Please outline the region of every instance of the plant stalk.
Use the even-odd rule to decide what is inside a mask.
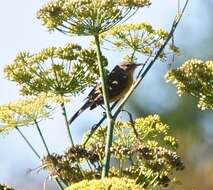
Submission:
[[[71,146],[73,147],[74,145],[73,139],[71,133],[69,126],[69,125],[66,109],[64,103],[62,103],[61,106],[62,110],[62,114],[64,117],[65,124],[68,136]]]
[[[83,143],[84,148],[85,146],[96,130],[103,122],[106,118],[106,114],[105,113],[101,120],[97,123],[93,125],[88,136]],[[117,104],[119,100],[116,101],[116,103],[115,101],[111,107],[111,110],[113,110]]]
[[[47,145],[42,133],[39,126],[37,121],[35,120],[34,119],[35,124],[40,136],[46,151],[49,156],[50,156],[50,152]]]
[[[39,126],[37,121],[35,119],[34,122],[38,131],[44,146],[46,151],[48,155],[49,156],[50,156],[50,152],[47,145],[42,133]],[[56,181],[60,189],[60,190],[64,190],[64,189],[59,179],[56,178]]]
[[[102,171],[102,178],[107,177],[110,165],[110,148],[112,144],[113,133],[114,121],[112,117],[109,101],[108,89],[107,87],[106,78],[106,74],[104,66],[102,60],[102,56],[100,46],[99,35],[97,34],[93,37],[95,37],[95,41],[97,50],[97,56],[99,71],[101,81],[102,89],[102,93],[104,101],[105,108],[108,125],[107,129],[107,133],[105,151],[105,156]]]
[[[65,105],[64,103],[61,104],[62,112],[63,117],[64,115],[65,124],[67,131],[68,137],[70,141],[71,147],[74,147],[74,143],[73,140],[69,126],[69,124],[66,110]],[[83,177],[85,178],[85,175],[82,169],[81,168],[79,160],[78,161],[77,166]]]
[[[56,181],[60,190],[64,190],[64,188],[60,181],[58,181],[60,180],[56,178]]]
[[[27,144],[36,156],[39,160],[41,158],[37,151],[35,149],[31,144],[30,142],[26,137],[21,131],[18,127],[15,127],[15,128],[22,137]]]

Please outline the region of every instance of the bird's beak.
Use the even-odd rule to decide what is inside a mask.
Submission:
[[[143,63],[138,63],[134,65],[136,66],[136,67],[144,65]]]

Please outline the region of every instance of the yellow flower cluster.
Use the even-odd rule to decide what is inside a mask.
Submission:
[[[130,6],[140,7],[149,6],[151,4],[150,1],[151,0],[120,0],[119,2],[119,0],[116,2],[120,5],[124,6],[128,6],[132,7]]]
[[[124,50],[129,49],[133,52],[137,52],[146,56],[155,56],[156,53],[163,44],[166,38],[168,37],[169,33],[163,29],[153,29],[153,28],[150,24],[146,23],[127,23],[125,24],[120,24],[114,27],[108,31],[102,34],[101,37],[102,40],[107,39],[106,41],[112,43],[114,47],[119,49],[120,50]],[[179,51],[177,47],[171,44],[168,46],[168,50],[165,50],[160,56],[161,59],[165,59],[167,56],[166,51],[170,51],[174,53],[179,53]]]
[[[110,150],[111,152],[111,157],[115,163],[119,163],[122,164],[121,168],[115,168],[110,171],[110,176],[119,176],[128,177],[132,179],[138,179],[137,183],[142,185],[144,187],[148,186],[153,187],[160,184],[166,186],[170,183],[173,171],[174,170],[182,170],[184,167],[181,158],[177,155],[176,151],[178,146],[177,141],[174,137],[169,134],[170,127],[166,124],[162,123],[158,115],[151,115],[144,118],[139,118],[133,121],[133,123],[129,122],[116,122],[114,126],[114,132],[112,146]],[[102,161],[104,157],[104,152],[106,132],[106,125],[97,129],[86,145],[86,148],[95,154],[98,155],[100,160]]]
[[[109,180],[112,180],[114,176],[120,178],[114,178],[122,181],[126,177],[134,183],[133,189],[149,187],[151,189],[155,189],[156,185],[168,186],[172,178],[174,170],[183,170],[184,166],[180,156],[175,152],[177,148],[177,142],[175,138],[169,135],[169,126],[161,122],[158,115],[151,115],[144,118],[138,118],[132,122],[116,122],[115,125],[112,146],[110,150],[111,155],[111,159],[113,159],[113,165],[109,170]],[[52,177],[58,177],[68,184],[74,184],[69,189],[86,189],[87,186],[90,189],[100,189],[107,186],[110,181],[105,182],[98,180],[101,176],[101,168],[103,167],[104,155],[105,150],[106,126],[101,126],[93,134],[85,146],[77,145],[66,150],[62,155],[54,154],[46,156],[42,159],[42,168],[48,171],[49,175]],[[115,185],[110,188],[112,189],[123,189],[122,183],[121,185],[120,181],[111,183]],[[127,182],[125,182],[125,188],[131,189]],[[80,170],[78,165],[83,166]],[[84,166],[88,164],[88,168]],[[137,184],[135,187],[135,181]]]
[[[98,190],[109,190],[107,189],[114,190],[143,190],[145,189],[139,186],[140,185],[135,184],[135,180],[130,179],[126,178],[121,178],[114,177],[110,178],[106,178],[98,180],[94,179],[95,180],[84,180],[78,183],[72,185],[65,190],[93,190],[91,189]]]
[[[146,134],[147,133],[152,133],[153,131],[164,134],[166,135],[168,130],[169,130],[169,126],[167,124],[163,124],[160,120],[160,119],[159,115],[151,115],[144,118],[139,118],[135,120],[135,125],[136,129],[140,130],[141,132]]]
[[[176,86],[177,90],[177,94],[180,96],[185,95],[189,95],[193,96],[198,99],[198,107],[202,110],[209,109],[213,109],[213,87],[212,89],[213,83],[213,60],[205,61],[196,59],[192,59],[187,61],[180,67],[180,68],[172,70],[167,73],[165,77],[166,77],[167,82],[171,82]]]
[[[15,190],[9,186],[5,184],[0,184],[0,190]]]
[[[94,82],[98,77],[98,68],[96,59],[96,51],[90,48],[88,49],[83,49],[78,45],[69,43],[62,47],[52,47],[44,49],[38,53],[34,54],[30,54],[29,52],[22,52],[17,55],[15,59],[11,64],[7,65],[4,71],[6,76],[9,80],[17,82],[21,86],[21,90],[22,94],[26,95],[31,94],[37,94],[41,92],[51,92],[58,95],[62,95],[69,94],[74,95],[81,92],[88,86],[94,83]],[[103,56],[104,65],[108,64],[107,63],[106,59]]]
[[[118,121],[115,123],[114,132],[115,139],[112,146],[124,145],[128,147],[132,145],[133,144],[138,142],[138,138],[142,140],[144,144],[152,146],[152,145],[156,146],[159,145],[164,146],[168,145],[167,147],[174,149],[178,148],[177,147],[177,141],[174,137],[169,135],[168,132],[171,128],[166,124],[162,123],[159,116],[157,115],[151,115],[144,118],[139,118],[134,121],[134,125],[135,131],[133,128],[132,124],[129,122],[124,122]],[[102,127],[97,130],[89,141],[87,146],[93,146],[91,145],[96,144],[99,142],[104,144],[105,140],[106,127]],[[136,137],[135,130],[137,133],[138,137]]]
[[[55,0],[49,2],[40,9],[37,14],[37,17],[42,20],[44,26],[45,26],[50,30],[56,29],[62,32],[72,34],[74,33],[80,35],[92,35],[100,33],[106,31],[127,16],[130,12],[133,9],[150,5],[150,0]]]
[[[5,104],[0,106],[0,133],[2,132],[6,132],[17,127],[19,127],[34,124],[35,120],[39,121],[39,120],[50,117],[53,107],[50,107],[55,103],[59,103],[64,102],[64,98],[50,94],[49,94],[42,93],[37,96],[34,96],[19,100],[16,101],[11,103]]]

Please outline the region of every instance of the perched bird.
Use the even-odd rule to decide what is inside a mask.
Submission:
[[[133,74],[136,68],[142,64],[136,64],[133,62],[122,62],[118,65],[116,65],[109,75],[107,77],[106,81],[108,89],[108,93],[110,102],[113,102],[121,99],[127,92],[130,88],[133,82]],[[91,110],[98,106],[98,105],[102,105],[104,102],[102,94],[102,88],[101,84],[97,84],[94,88],[88,95],[86,103],[73,115],[69,121],[70,125],[82,112],[88,108]]]

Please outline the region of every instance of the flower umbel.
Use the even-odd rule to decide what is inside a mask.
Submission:
[[[15,190],[9,186],[5,184],[0,184],[0,189],[3,190]]]
[[[4,71],[6,76],[9,80],[17,82],[21,86],[21,90],[22,94],[26,95],[31,94],[37,94],[41,92],[49,92],[53,93],[57,95],[75,95],[83,91],[87,87],[93,84],[97,80],[98,76],[98,69],[96,59],[96,51],[90,48],[88,49],[82,49],[80,45],[74,44],[67,44],[63,47],[52,47],[44,49],[40,52],[36,54],[31,54],[28,52],[22,52],[18,54],[13,62],[6,67]],[[106,65],[107,63],[106,59],[103,57],[104,64]]]
[[[169,34],[168,32],[162,29],[154,29],[150,24],[146,23],[127,23],[125,24],[120,24],[114,27],[101,35],[102,40],[109,42],[117,49],[120,50],[124,50],[130,52],[130,55],[136,53],[136,51],[140,55],[151,57],[154,57],[162,45]],[[178,48],[174,45],[169,45],[167,49],[163,51],[160,57],[163,60],[165,60],[168,54],[171,53],[179,53],[179,52]]]
[[[176,153],[177,145],[177,140],[173,137],[169,135],[169,126],[161,122],[158,115],[153,115],[143,118],[139,118],[134,121],[135,129],[134,131],[130,122],[115,122],[115,129],[112,146],[110,150],[111,157],[114,161],[109,171],[109,177],[126,177],[132,180],[139,185],[140,188],[145,187],[155,188],[157,185],[168,186],[172,180],[173,172],[176,170],[183,170],[184,166],[180,156]],[[50,176],[56,178],[60,178],[64,180],[66,184],[75,183],[79,182],[85,179],[89,180],[100,179],[104,161],[105,140],[106,132],[106,125],[97,129],[86,145],[87,146],[76,145],[68,149],[62,155],[54,154],[46,156],[42,159],[42,168],[47,170]],[[136,129],[138,136],[134,133]],[[77,167],[80,166],[81,170]],[[74,185],[70,187],[76,187]]]
[[[166,187],[171,182],[171,178],[174,170],[182,170],[184,167],[183,163],[180,157],[176,154],[177,144],[177,140],[173,136],[169,135],[169,126],[161,122],[158,115],[151,115],[144,118],[139,118],[134,121],[134,129],[130,122],[115,122],[115,128],[111,150],[111,157],[114,161],[114,164],[118,167],[110,168],[110,176],[120,176],[127,177],[131,179],[136,179],[136,182],[144,187],[148,187],[153,188],[160,184]],[[97,129],[86,145],[87,148],[99,156],[100,162],[102,162],[104,151],[105,143],[106,127],[102,127]]]
[[[98,155],[89,150],[85,149],[86,148],[78,145],[77,145],[66,150],[63,155],[53,154],[43,157],[42,162],[42,168],[47,170],[50,176],[54,178],[56,177],[61,178],[69,184],[72,183],[76,183],[82,180],[87,179],[99,178],[101,174],[97,170],[98,165],[95,164],[99,162],[99,158]],[[84,170],[79,168],[79,164],[89,164],[90,167],[95,169],[90,170],[88,169],[84,169]],[[94,172],[96,169],[96,173]]]
[[[107,189],[114,190],[143,190],[145,189],[135,183],[135,181],[131,179],[125,178],[111,177],[113,178],[107,178],[96,180],[98,179],[87,181],[89,180],[84,180],[78,183],[74,184],[66,189],[67,190],[83,190],[87,189],[102,190],[104,189],[109,190]]]
[[[37,13],[37,17],[42,20],[44,26],[45,26],[50,30],[54,30],[56,29],[64,33],[72,34],[74,33],[80,35],[95,35],[102,32],[106,31],[113,26],[129,15],[132,10],[134,11],[141,7],[150,5],[150,0],[89,0],[55,0],[48,3],[41,8]]]
[[[15,128],[15,127],[19,127],[33,124],[36,120],[38,121],[42,119],[49,118],[51,115],[51,109],[52,111],[53,107],[51,107],[54,103],[62,101],[60,97],[54,97],[54,96],[43,93],[42,93],[37,96],[28,97],[8,104],[2,105],[0,107],[0,133],[2,132],[6,132]]]
[[[177,94],[180,96],[185,95],[189,95],[193,96],[198,99],[198,107],[202,110],[209,109],[213,109],[213,87],[212,89],[213,83],[213,60],[206,61],[194,59],[186,61],[180,68],[179,68],[172,70],[167,73],[165,77],[168,82],[171,82],[176,86],[177,90]]]

